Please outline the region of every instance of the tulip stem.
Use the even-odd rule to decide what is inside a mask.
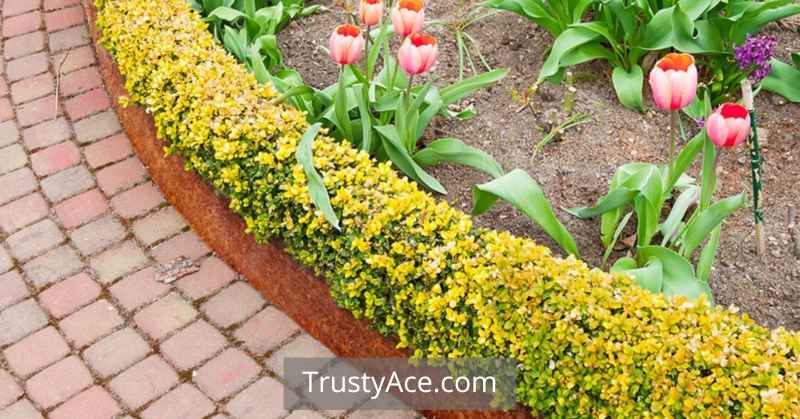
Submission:
[[[673,176],[675,155],[676,141],[678,133],[678,127],[679,115],[678,110],[670,110],[670,142],[667,167],[668,169],[668,174],[667,178],[671,179]]]
[[[766,251],[766,244],[763,230],[764,218],[762,205],[761,159],[761,155],[757,129],[756,116],[753,103],[752,83],[746,78],[741,82],[743,103],[749,112],[751,127],[751,132],[748,143],[750,154],[752,183],[753,213],[754,218],[757,254],[762,257]]]

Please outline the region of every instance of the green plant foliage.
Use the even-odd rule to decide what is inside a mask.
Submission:
[[[603,273],[572,257],[562,259],[528,239],[493,230],[473,228],[471,217],[432,197],[386,164],[377,162],[348,143],[319,135],[313,142],[314,166],[322,177],[342,230],[334,229],[312,202],[304,168],[296,162],[296,150],[309,125],[301,110],[274,101],[281,95],[269,84],[259,85],[253,75],[221,49],[200,19],[183,0],[99,1],[98,23],[103,43],[125,78],[130,102],[151,112],[158,135],[165,141],[167,152],[181,156],[187,169],[210,181],[259,242],[280,241],[288,252],[327,281],[334,301],[419,358],[505,357],[518,360],[517,400],[532,410],[533,417],[800,417],[800,334],[782,329],[768,330],[734,311],[678,296],[669,299],[636,286],[628,275]]]
[[[792,53],[792,64],[788,64],[775,59],[771,60],[772,69],[769,75],[761,81],[760,86],[764,89],[781,95],[791,102],[800,103],[800,53]]]
[[[364,68],[352,64],[343,67],[338,82],[321,90],[317,90],[303,84],[296,73],[286,73],[286,78],[275,77],[274,84],[290,103],[306,111],[311,122],[322,122],[334,137],[350,142],[356,147],[382,159],[389,158],[404,174],[435,192],[445,194],[446,190],[438,181],[425,171],[426,167],[447,162],[466,165],[495,176],[502,173],[502,168],[490,155],[453,138],[434,140],[431,144],[434,148],[430,151],[418,150],[418,144],[434,117],[468,119],[476,114],[471,107],[456,113],[449,108],[474,92],[493,85],[506,76],[508,70],[500,69],[478,74],[439,89],[431,83],[413,86],[389,51],[388,36],[388,19],[385,20],[368,52]],[[383,66],[376,72],[381,54]]]
[[[500,198],[512,204],[515,208],[524,213],[539,226],[568,253],[579,257],[578,248],[573,238],[556,216],[549,202],[538,184],[526,172],[516,169],[487,183],[475,185],[473,191],[474,200],[472,213],[478,215],[487,211]]]
[[[728,100],[726,95],[739,87],[733,53],[734,46],[742,43],[748,33],[754,33],[768,23],[800,13],[800,5],[789,0],[734,0],[723,2],[716,0],[645,1],[631,0],[606,0],[542,2],[535,0],[491,0],[487,6],[511,11],[527,17],[552,33],[556,38],[538,77],[539,84],[546,80],[559,81],[564,68],[599,59],[608,61],[612,68],[612,80],[619,100],[625,107],[642,110],[643,76],[641,66],[643,57],[650,51],[676,50],[700,55],[709,70],[705,75],[701,88],[710,91],[714,105]],[[591,10],[592,20],[588,22],[579,21],[585,10]],[[558,13],[550,9],[561,10],[570,5],[566,12],[573,10],[577,15]],[[697,109],[697,117],[702,110],[702,103],[691,109]]]
[[[569,25],[580,22],[583,16],[588,8],[594,0],[557,0],[553,1],[535,0],[489,0],[483,4],[484,7],[513,12],[529,20],[546,29],[555,37],[556,37],[566,30]]]
[[[227,50],[248,66],[249,69],[269,72],[278,71],[282,64],[282,56],[275,35],[287,26],[291,21],[311,15],[322,9],[320,5],[304,6],[304,0],[187,0],[193,9],[200,13],[210,25],[215,37],[222,42]]]
[[[296,155],[297,162],[303,167],[305,174],[308,178],[308,185],[310,198],[315,205],[324,215],[327,221],[337,229],[340,229],[339,220],[332,208],[329,195],[321,176],[314,166],[312,151],[312,145],[313,141],[317,136],[321,128],[321,124],[317,123],[310,126],[308,130],[303,136],[297,148]]]

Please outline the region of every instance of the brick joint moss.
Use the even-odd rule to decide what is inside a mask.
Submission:
[[[573,258],[557,258],[546,248],[506,233],[474,228],[470,217],[427,194],[390,167],[322,134],[314,142],[314,164],[322,174],[343,227],[341,233],[332,229],[311,203],[303,171],[294,160],[295,148],[308,125],[302,112],[269,101],[277,95],[270,85],[259,85],[251,74],[216,44],[200,17],[182,0],[109,0],[97,2],[102,41],[124,74],[129,96],[119,100],[144,107],[154,118],[158,134],[168,145],[164,152],[181,156],[187,169],[198,173],[229,198],[231,208],[245,219],[249,231],[261,242],[277,237],[297,260],[312,268],[329,283],[334,300],[357,316],[370,319],[377,330],[423,357],[510,356],[521,363],[517,398],[537,414],[560,417],[730,417],[800,417],[800,336],[794,331],[766,329],[732,310],[674,297],[670,301],[639,288],[627,277],[605,273]]]

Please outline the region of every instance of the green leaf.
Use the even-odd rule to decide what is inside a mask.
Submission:
[[[495,178],[502,176],[503,170],[499,163],[490,155],[479,149],[470,146],[455,138],[443,138],[434,141],[418,152],[414,156],[414,160],[424,168],[437,165],[443,162],[451,162],[471,167],[486,173]]]
[[[552,34],[556,36],[563,30],[564,24],[560,22],[552,14],[548,5],[540,0],[491,0],[482,4],[483,7],[510,11],[528,19],[529,20],[546,29]]]
[[[350,119],[348,115],[348,110],[349,110],[347,97],[348,93],[345,87],[344,71],[342,71],[336,89],[336,94],[334,98],[334,115],[337,128],[341,130],[341,134],[346,138],[352,141],[353,137]]]
[[[800,103],[800,69],[793,67],[790,65],[773,58],[770,62],[772,66],[772,69],[768,76],[761,81],[760,86],[766,90],[780,95],[792,102]],[[796,60],[795,65],[800,68],[800,54],[795,53],[792,60]]]
[[[456,103],[466,96],[476,91],[492,85],[504,78],[508,74],[508,69],[495,69],[457,82],[440,90],[440,95],[445,108],[450,105]]]
[[[699,280],[707,283],[710,275],[711,269],[715,260],[720,238],[721,225],[718,225],[712,232],[708,242],[701,252],[697,265],[697,275]]]
[[[575,28],[569,28],[561,33],[556,39],[553,44],[549,55],[541,69],[537,79],[537,84],[556,74],[562,66],[561,61],[562,57],[571,51],[585,44],[587,44],[602,36],[598,33],[586,28],[579,27]]]
[[[435,116],[439,113],[442,108],[443,104],[441,97],[438,90],[435,86],[432,86],[425,98],[426,108],[420,113],[416,128],[415,142],[421,138],[425,130]]]
[[[389,34],[388,29],[388,23],[381,24],[381,29],[379,35],[375,38],[371,44],[367,59],[366,76],[367,79],[372,80],[376,63],[380,52],[382,47],[380,47],[387,38]]]
[[[664,179],[667,182],[664,186],[663,190],[665,194],[671,194],[672,191],[681,177],[692,164],[703,147],[705,140],[705,130],[703,130],[694,137],[680,150],[673,166],[673,169],[668,180],[665,175]]]
[[[710,204],[716,191],[717,177],[716,171],[717,151],[716,147],[709,137],[705,136],[706,138],[704,144],[700,199],[699,210],[707,209]]]
[[[744,40],[747,34],[756,32],[768,23],[798,14],[800,14],[800,4],[793,2],[794,4],[782,5],[782,2],[775,2],[767,1],[765,2],[759,2],[761,7],[747,13],[737,20],[732,30],[731,39],[734,43],[739,44]]]
[[[612,251],[628,222],[633,214],[633,212],[628,212],[623,218],[619,224],[614,232],[612,239],[608,244],[605,249],[602,260],[602,265],[605,266],[608,259]]]
[[[682,254],[687,256],[692,254],[694,250],[726,217],[745,204],[745,197],[744,192],[740,194],[720,200],[706,209],[698,213],[696,217],[686,226],[682,246]]]
[[[560,61],[560,65],[564,67],[569,67],[573,66],[598,59],[604,59],[610,62],[616,59],[613,53],[605,46],[598,41],[584,44],[574,49],[563,55]]]
[[[632,109],[643,110],[642,98],[643,76],[642,68],[637,64],[632,66],[630,71],[627,71],[623,68],[618,66],[613,69],[612,76],[612,81],[619,101],[625,106]]]
[[[369,107],[369,97],[368,99],[369,84],[361,84],[362,95],[359,97],[358,106],[362,131],[361,140],[361,145],[360,149],[369,153],[372,149],[372,116]]]
[[[622,258],[616,262],[612,268],[612,272],[626,273],[632,275],[636,280],[639,286],[653,293],[661,293],[664,281],[663,274],[663,265],[659,258],[651,258],[642,268],[631,268],[631,263],[634,259],[626,258]]]
[[[339,221],[331,205],[328,192],[324,185],[322,177],[317,171],[313,163],[313,158],[312,145],[322,125],[318,123],[309,127],[309,128],[303,136],[296,151],[296,160],[303,168],[308,180],[308,185],[309,193],[314,204],[323,214],[325,218],[335,229],[340,230]]]
[[[682,192],[675,201],[667,218],[659,227],[661,233],[663,237],[662,245],[666,244],[668,240],[672,239],[681,224],[689,207],[694,203],[698,202],[700,188],[696,186],[691,186]]]
[[[557,218],[550,204],[538,184],[525,172],[519,169],[515,169],[502,176],[489,182],[473,186],[473,205],[472,214],[480,215],[489,209],[500,198],[508,202],[518,210],[526,214],[531,220],[537,224],[568,253],[579,257],[577,246],[573,238]]]
[[[291,98],[298,96],[313,94],[314,93],[314,89],[306,85],[302,85],[300,86],[296,86],[291,88],[285,92],[270,101],[271,103],[276,104],[281,103]]]
[[[606,195],[600,198],[594,207],[584,207],[564,209],[564,211],[582,219],[592,218],[597,216],[624,206],[632,202],[635,197],[639,194],[639,190],[620,187],[612,190]]]
[[[402,171],[407,175],[419,183],[433,190],[442,194],[446,194],[445,188],[434,178],[418,165],[412,157],[403,146],[397,128],[393,125],[374,126],[381,136],[383,147],[392,162]]]
[[[234,22],[237,20],[246,16],[245,14],[233,8],[227,7],[221,6],[223,7],[218,7],[211,12],[206,19],[213,22],[213,19],[218,19],[227,22]]]
[[[697,280],[694,274],[694,270],[688,260],[671,250],[661,246],[641,246],[637,252],[637,260],[640,266],[654,258],[660,260],[662,267],[663,284],[662,291],[665,296],[669,297],[677,295],[683,295],[692,300],[697,298],[701,295],[706,295],[709,301],[713,301],[710,290],[706,284]]]

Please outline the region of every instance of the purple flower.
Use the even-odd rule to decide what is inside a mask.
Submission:
[[[769,62],[773,54],[774,47],[777,45],[777,39],[773,36],[755,36],[748,34],[744,43],[739,46],[734,48],[734,57],[740,69],[745,70],[751,70],[749,77],[752,81],[757,82],[761,80],[767,76],[771,70],[771,66]]]
[[[695,119],[695,122],[697,126],[697,128],[701,129],[704,127],[705,123],[705,117],[700,117]]]

